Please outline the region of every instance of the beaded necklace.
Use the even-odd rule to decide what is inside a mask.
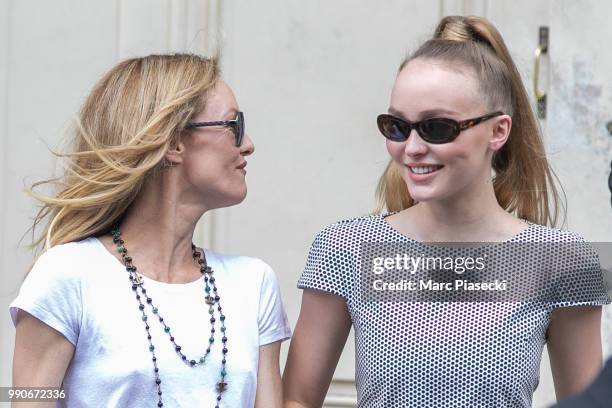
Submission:
[[[144,287],[142,276],[137,273],[137,269],[133,262],[132,257],[127,255],[128,251],[122,238],[118,224],[111,231],[113,241],[117,246],[117,250],[121,255],[124,264],[129,275],[129,279],[136,298],[149,343],[149,351],[151,352],[158,398],[157,407],[163,407],[161,384],[155,351],[148,321],[148,316],[145,311],[145,303],[149,305],[152,312],[163,326],[163,330],[169,337],[170,341],[174,347],[178,357],[189,367],[193,367],[204,364],[214,342],[216,332],[215,327],[216,319],[214,315],[216,304],[219,317],[223,348],[222,368],[220,372],[220,378],[216,385],[217,396],[215,408],[219,408],[222,393],[227,389],[226,376],[226,358],[228,350],[226,346],[227,342],[225,320],[225,315],[223,314],[212,268],[207,264],[205,254],[192,243],[192,250],[193,258],[199,265],[201,273],[204,277],[204,301],[209,306],[209,310],[211,328],[207,346],[204,355],[196,359],[190,359],[181,351],[181,347],[176,341],[171,331],[170,326],[166,323]]]

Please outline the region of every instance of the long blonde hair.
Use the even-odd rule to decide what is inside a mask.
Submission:
[[[555,183],[556,176],[547,161],[541,131],[530,105],[528,96],[518,71],[500,34],[491,23],[482,17],[472,16],[449,16],[442,19],[435,31],[433,38],[426,42],[400,65],[399,72],[411,61],[418,58],[432,59],[467,67],[474,71],[480,84],[480,91],[491,109],[504,111],[514,119],[507,143],[492,157],[492,167],[494,171],[493,186],[497,200],[501,207],[517,216],[542,225],[556,225],[558,218],[560,199]],[[376,212],[404,210],[415,204],[395,163],[391,160],[381,178],[376,191]]]
[[[56,154],[65,161],[65,173],[60,177],[35,183],[28,193],[42,204],[32,224],[32,248],[42,246],[44,250],[59,244],[75,241],[106,232],[122,217],[139,192],[146,177],[161,167],[166,153],[177,141],[189,120],[205,108],[205,95],[219,80],[218,56],[210,58],[189,54],[170,54],[128,59],[115,66],[98,81],[80,109],[71,132],[69,152]],[[57,194],[48,196],[34,191],[39,185],[50,185],[56,188]],[[36,226],[42,223],[46,225],[38,237],[34,237]]]

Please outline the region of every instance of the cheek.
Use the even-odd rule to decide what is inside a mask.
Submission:
[[[198,149],[193,151],[185,161],[185,171],[190,183],[202,187],[216,184],[219,180],[224,178],[223,174],[228,172],[227,155],[221,154],[224,153],[215,149],[207,148],[209,149]]]
[[[471,134],[466,134],[467,137],[460,143],[455,146],[453,154],[458,162],[460,162],[467,166],[480,168],[486,161],[488,147],[487,140],[486,140],[478,134],[473,133]]]
[[[393,160],[399,163],[403,163],[403,161],[404,143],[393,142],[388,140],[386,140],[386,147],[389,154]]]
[[[472,162],[478,155],[478,143],[474,138],[468,137],[472,135],[462,133],[459,138],[452,142],[447,144],[443,144],[432,147],[432,151],[435,156],[441,160],[443,164],[459,166],[464,166]],[[467,137],[461,137],[463,136],[469,136]]]
[[[457,146],[452,144],[447,146],[439,146],[436,150],[435,155],[443,164],[452,166],[453,165],[459,165],[464,162],[469,158],[468,150],[463,146]]]
[[[443,145],[438,146],[433,153],[448,170],[445,175],[449,184],[457,187],[465,184],[481,176],[486,170],[486,146],[484,147],[476,140],[470,138],[460,142]]]
[[[236,163],[239,153],[233,145],[221,135],[214,135],[215,137],[210,140],[201,141],[201,143],[195,144],[188,151],[188,155],[187,159],[191,168],[196,169],[200,169],[200,171],[214,172],[227,171],[227,169],[232,163]]]

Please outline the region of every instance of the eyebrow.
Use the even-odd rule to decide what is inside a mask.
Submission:
[[[459,113],[454,111],[441,108],[433,108],[435,109],[430,109],[422,111],[417,113],[417,118],[422,118],[435,117],[441,114],[444,115],[444,114],[449,115],[455,115]],[[398,110],[394,109],[393,107],[389,107],[388,112],[393,115],[404,119],[408,120],[403,113]]]

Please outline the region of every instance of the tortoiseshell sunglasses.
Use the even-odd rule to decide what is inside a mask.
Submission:
[[[491,118],[505,114],[503,112],[497,111],[479,117],[458,122],[449,118],[430,118],[416,122],[410,122],[389,114],[382,114],[377,117],[377,124],[380,131],[386,139],[396,142],[405,142],[414,128],[419,135],[424,141],[434,144],[442,144],[451,142],[457,138],[461,131],[465,130]]]

